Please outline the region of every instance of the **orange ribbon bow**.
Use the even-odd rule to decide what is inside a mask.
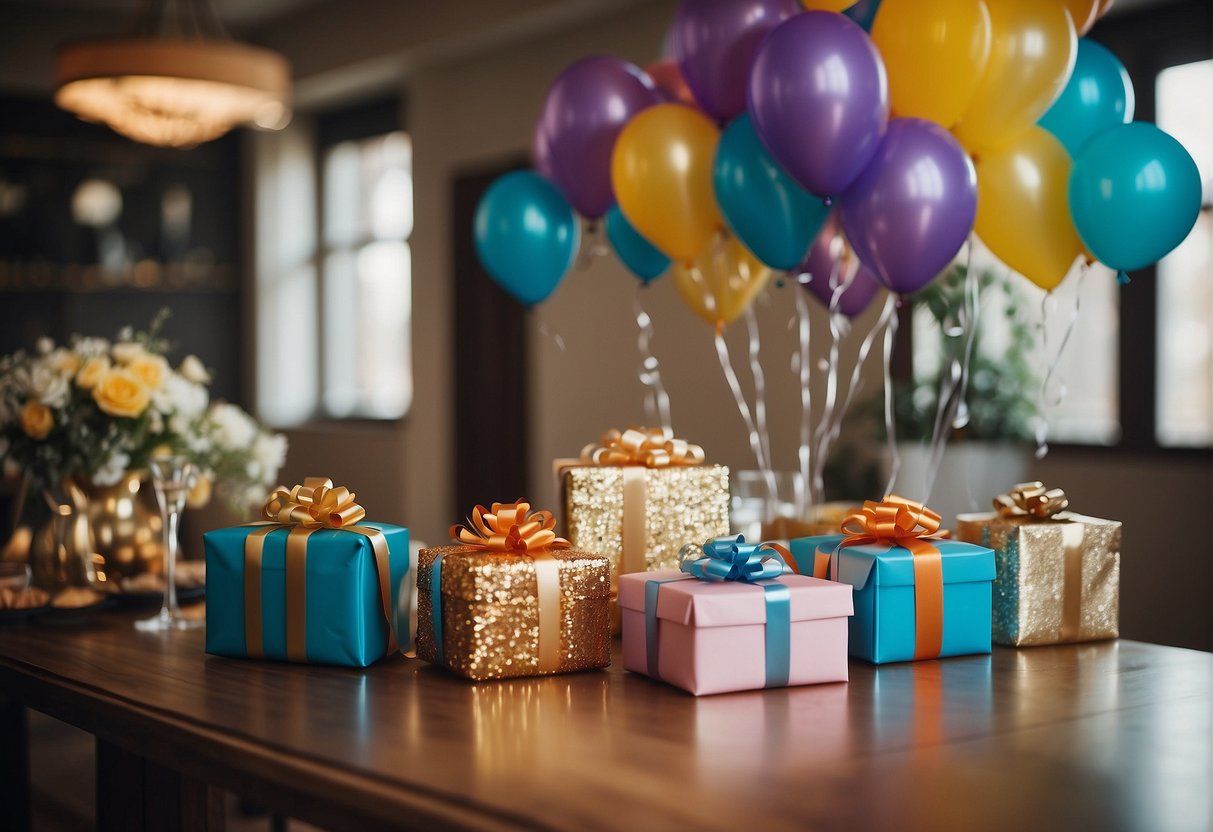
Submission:
[[[1068,499],[1062,489],[1046,489],[1041,481],[1017,484],[1007,493],[994,498],[993,505],[1001,517],[1027,516],[1040,520],[1047,520],[1069,507]]]
[[[530,512],[530,503],[521,498],[513,503],[493,503],[491,511],[478,504],[469,518],[467,526],[460,524],[452,525],[448,533],[455,542],[485,550],[515,554],[528,554],[555,549],[567,549],[571,547],[570,542],[554,534],[555,519],[549,511]]]
[[[943,578],[941,553],[932,541],[940,539],[941,516],[923,504],[890,494],[881,502],[865,501],[861,511],[850,515],[843,521],[842,530],[846,536],[837,549],[849,546],[883,543],[909,550],[913,557],[915,596],[915,659],[935,658],[941,653],[943,628]]]
[[[591,443],[584,448],[581,454],[581,462],[598,465],[660,467],[701,465],[707,458],[702,447],[681,439],[667,438],[660,428],[632,427],[622,432],[612,429],[603,434],[598,444]]]
[[[365,536],[371,544],[377,570],[382,610],[388,625],[388,654],[397,650],[397,639],[393,622],[389,549],[386,536],[377,528],[357,525],[367,513],[355,500],[355,494],[343,486],[334,488],[332,480],[324,477],[308,477],[302,485],[278,486],[268,496],[262,512],[266,522],[255,524],[262,527],[246,536],[244,585],[246,652],[252,658],[264,657],[261,602],[262,594],[261,568],[265,538],[278,529],[289,528],[286,544],[285,565],[287,635],[287,657],[294,661],[306,661],[306,569],[308,536],[322,529],[338,529]]]

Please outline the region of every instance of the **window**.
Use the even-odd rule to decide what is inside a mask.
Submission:
[[[255,134],[257,228],[258,410],[266,421],[284,427],[316,418],[400,419],[412,401],[411,322],[411,254],[408,241],[413,227],[412,149],[408,135],[400,130],[399,103],[394,99],[347,109],[310,120],[302,118],[281,134]]]

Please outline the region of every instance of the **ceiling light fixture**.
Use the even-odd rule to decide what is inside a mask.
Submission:
[[[290,121],[290,65],[279,53],[231,40],[206,0],[148,0],[129,35],[73,41],[58,48],[55,102],[85,120],[105,123],[117,132],[137,141],[154,145],[187,148],[217,138],[237,126],[249,125],[265,129],[280,129]]]

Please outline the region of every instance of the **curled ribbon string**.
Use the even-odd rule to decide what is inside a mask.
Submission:
[[[787,549],[775,543],[746,543],[743,535],[710,539],[702,545],[688,544],[681,549],[679,555],[679,566],[681,571],[705,581],[738,581],[750,583],[779,577],[788,568],[785,558],[792,558]]]
[[[1017,484],[1007,493],[995,497],[993,501],[994,508],[1002,517],[1027,516],[1042,520],[1051,518],[1068,507],[1069,503],[1064,491],[1058,488],[1048,489],[1039,481]]]
[[[700,465],[707,458],[702,447],[677,438],[667,439],[662,428],[631,427],[624,431],[613,429],[603,434],[598,444],[590,443],[581,451],[581,461],[587,464],[621,466],[641,466],[653,468]]]
[[[467,525],[457,524],[450,527],[449,534],[455,542],[478,549],[511,554],[531,554],[556,549],[570,549],[571,545],[569,541],[554,534],[555,519],[549,511],[530,512],[530,502],[520,499],[512,503],[493,503],[491,510],[479,505],[474,508]]]
[[[915,582],[915,659],[934,658],[941,653],[943,629],[943,582],[941,553],[933,541],[941,537],[941,516],[921,503],[890,494],[883,502],[866,501],[861,510],[848,516],[841,526],[846,536],[837,549],[849,546],[883,543],[907,549],[912,554]]]
[[[307,541],[310,534],[321,529],[343,530],[364,536],[369,540],[374,554],[383,611],[388,625],[388,654],[397,650],[397,640],[393,621],[390,555],[387,539],[378,528],[357,525],[366,515],[364,508],[356,502],[356,495],[344,486],[335,486],[330,478],[311,477],[289,488],[280,485],[270,493],[263,506],[264,527],[248,535],[245,541],[245,624],[246,650],[250,657],[264,657],[261,602],[261,568],[265,539],[272,532],[284,527],[290,528],[286,544],[285,582],[286,586],[287,657],[296,661],[306,661],[306,575]]]

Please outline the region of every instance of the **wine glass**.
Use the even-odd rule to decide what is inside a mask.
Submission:
[[[155,456],[150,462],[153,486],[161,513],[164,538],[165,566],[165,587],[162,608],[156,616],[135,622],[136,628],[143,631],[188,630],[204,626],[203,620],[183,617],[178,608],[175,579],[175,567],[177,556],[180,518],[193,477],[193,467],[188,458],[181,455]]]

